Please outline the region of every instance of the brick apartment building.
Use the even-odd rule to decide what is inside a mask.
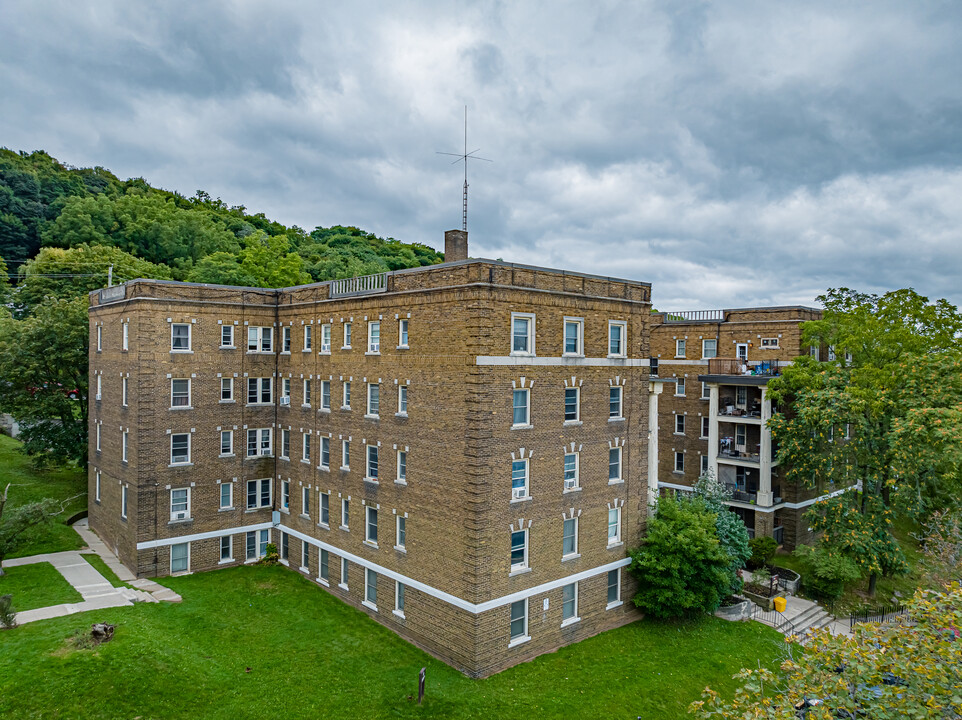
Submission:
[[[441,265],[277,290],[138,280],[91,294],[89,524],[140,577],[193,572],[257,561],[274,542],[285,565],[471,676],[481,676],[635,619],[626,548],[639,544],[656,485],[650,485],[650,408],[657,398],[649,393],[650,286],[645,283],[468,258],[466,232],[446,233],[447,261]],[[707,369],[661,362],[661,372],[700,373]],[[678,324],[672,333],[706,334],[706,328]]]

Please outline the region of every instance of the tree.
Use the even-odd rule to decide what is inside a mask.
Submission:
[[[959,337],[962,330],[962,315],[944,299],[933,303],[909,289],[876,296],[840,288],[818,298],[826,306],[822,319],[803,325],[803,343],[829,350],[829,362],[816,362],[812,356],[801,357],[768,385],[771,395],[784,411],[776,413],[769,423],[788,479],[825,492],[857,486],[861,490],[845,492],[815,504],[809,514],[810,526],[822,534],[820,544],[851,559],[869,579],[869,592],[873,594],[878,575],[905,572],[907,563],[891,531],[896,514],[919,515],[941,498],[957,497],[962,485],[962,364]]]
[[[953,511],[937,511],[926,521],[921,540],[922,557],[921,562],[924,582],[928,587],[942,589],[962,580],[962,511],[957,509]]]
[[[743,583],[739,571],[745,567],[752,553],[747,530],[743,521],[725,505],[724,501],[730,499],[730,493],[717,479],[713,471],[709,469],[704,475],[700,476],[693,489],[696,496],[702,498],[711,511],[716,515],[715,525],[718,539],[731,560],[728,569],[729,581],[728,593],[733,595],[742,591]]]
[[[63,512],[70,502],[76,499],[76,495],[59,502],[49,498],[39,501],[15,507],[7,508],[9,500],[9,491],[13,484],[8,484],[0,496],[0,577],[5,574],[2,567],[3,561],[25,542],[27,532],[34,527],[51,522],[55,517]]]
[[[245,239],[245,247],[237,254],[216,252],[201,259],[188,275],[188,280],[194,282],[269,288],[289,287],[310,282],[311,278],[304,270],[304,259],[295,252],[290,252],[290,247],[286,236],[269,236],[259,231]]]
[[[962,590],[957,588],[943,592],[920,589],[907,604],[907,615],[912,622],[856,625],[852,637],[834,636],[826,630],[818,630],[803,652],[794,652],[796,638],[789,638],[791,655],[778,670],[744,669],[733,677],[743,682],[729,701],[707,687],[700,700],[690,705],[689,712],[697,718],[730,720],[795,719],[801,717],[811,720],[864,717],[879,720],[910,718],[958,718],[962,712],[962,643],[959,639],[959,630],[962,626]]]

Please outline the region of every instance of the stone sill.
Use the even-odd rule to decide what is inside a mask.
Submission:
[[[362,600],[362,605],[370,609],[375,612],[378,612],[378,609],[376,605],[366,600],[364,600],[363,602]]]
[[[581,621],[581,617],[573,617],[567,619],[562,622],[560,628],[564,628],[579,622]]]
[[[531,429],[533,428],[533,425],[529,423],[530,424],[516,425],[512,425],[510,429],[512,430]]]
[[[610,610],[623,605],[623,601],[618,600],[620,601],[617,601],[611,602],[606,605],[606,611]]]
[[[512,498],[510,502],[512,504],[526,502],[532,500],[532,496],[528,495],[527,496],[520,498]]]
[[[624,541],[617,541],[619,542],[609,543],[607,546],[608,549],[612,549],[616,548],[621,547],[624,545]]]
[[[566,562],[575,560],[581,557],[581,553],[575,553],[571,554],[562,556],[562,562]]]
[[[509,571],[509,577],[517,576],[529,573],[532,571],[530,567],[522,567],[524,568],[519,568]]]
[[[529,635],[525,635],[511,640],[508,646],[509,649],[520,645],[528,642],[532,639]]]
[[[580,426],[584,423],[580,420],[567,420],[562,423],[564,427],[576,426]]]

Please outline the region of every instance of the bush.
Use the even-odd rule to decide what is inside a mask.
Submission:
[[[16,613],[12,606],[12,595],[7,594],[0,596],[0,627],[7,629],[11,629],[16,627]]]
[[[273,543],[268,543],[265,548],[265,555],[258,562],[258,564],[267,565],[273,565],[277,564],[280,558],[277,546]]]
[[[773,558],[777,550],[778,544],[774,538],[768,537],[757,537],[750,540],[748,544],[752,555],[747,559],[747,567],[752,570],[770,565]]]
[[[818,598],[828,600],[835,600],[841,596],[847,583],[857,580],[861,575],[858,565],[851,558],[823,546],[799,546],[793,554],[802,560],[805,566],[804,583],[808,592]]]

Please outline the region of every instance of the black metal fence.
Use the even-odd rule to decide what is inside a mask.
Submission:
[[[764,610],[754,602],[752,605],[752,619],[770,626],[785,635],[793,635],[797,633],[794,624],[782,613],[777,610]]]
[[[892,604],[873,607],[865,608],[858,612],[851,615],[849,619],[850,625],[850,629],[854,629],[855,625],[859,623],[870,623],[874,622],[881,623],[890,621],[905,614],[906,610],[905,606],[901,604]]]

